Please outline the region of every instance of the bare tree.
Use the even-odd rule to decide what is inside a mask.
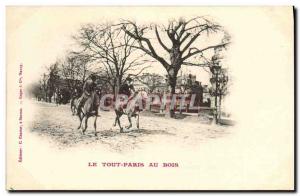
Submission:
[[[48,97],[47,95],[48,89],[47,82],[49,78],[49,76],[45,73],[44,73],[41,78],[40,81],[40,82],[42,89],[43,98],[46,102],[48,101]]]
[[[223,47],[229,44],[229,37],[222,27],[216,23],[203,17],[196,17],[189,20],[182,19],[169,21],[167,25],[160,25],[154,24],[146,26],[141,26],[134,22],[128,20],[121,23],[123,31],[136,41],[135,47],[139,49],[159,62],[167,70],[169,85],[171,88],[171,94],[175,94],[177,75],[182,66],[183,65],[204,67],[209,65],[205,62],[207,53],[212,49]],[[218,35],[220,36],[214,36],[215,41],[209,39],[212,34]],[[168,60],[160,54],[164,52],[168,56]],[[174,116],[174,111],[170,110],[170,117]],[[151,39],[151,35],[155,35],[155,37]]]
[[[71,92],[76,88],[80,87],[82,89],[84,83],[88,76],[88,66],[89,60],[84,56],[71,52],[70,51],[62,62],[60,62],[60,68],[63,76]]]
[[[221,114],[222,114],[221,110],[221,106],[222,100],[228,93],[228,81],[229,83],[228,69],[224,67],[223,68],[223,64],[222,59],[224,59],[222,52],[224,52],[221,48],[214,50],[214,54],[211,59],[211,60],[207,62],[210,64],[210,73],[211,77],[210,80],[211,86],[209,90],[210,95],[213,96],[215,101],[214,106],[215,107],[214,122],[217,123],[221,118]]]
[[[135,45],[136,40],[127,34],[118,26],[113,25],[109,24],[104,24],[96,25],[88,24],[81,28],[78,35],[74,37],[80,45],[82,50],[78,52],[93,61],[99,63],[102,69],[107,76],[107,83],[113,88],[114,94],[118,93],[120,85],[121,85],[125,78],[129,73],[132,75],[137,75],[141,73],[148,66],[140,66],[147,62],[144,58],[140,57],[145,55],[140,53],[136,48],[131,46]]]
[[[59,67],[57,62],[54,63],[49,66],[47,72],[50,74],[45,75],[44,73],[44,77],[43,80],[46,80],[46,76],[48,75],[46,91],[46,100],[51,103],[52,98],[56,90],[56,89],[59,85],[59,78],[60,80],[59,71]]]

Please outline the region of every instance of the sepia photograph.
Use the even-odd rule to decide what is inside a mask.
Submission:
[[[294,10],[292,6],[230,7],[169,7],[41,6],[6,6],[7,131],[7,150],[6,189],[11,191],[27,190],[294,190]]]
[[[111,144],[112,148],[117,151],[121,151],[139,146],[136,137],[148,140],[154,135],[160,135],[161,139],[170,135],[177,136],[173,139],[197,140],[203,137],[214,138],[223,137],[228,133],[227,127],[233,126],[234,122],[229,113],[221,109],[227,94],[230,83],[228,68],[222,61],[225,57],[226,49],[230,43],[230,36],[221,25],[204,16],[197,16],[189,19],[180,18],[170,20],[163,24],[138,24],[130,20],[122,19],[114,23],[106,21],[101,24],[93,23],[83,24],[71,38],[74,44],[64,55],[60,54],[56,61],[47,65],[44,73],[26,89],[31,102],[38,110],[30,128],[32,132],[48,136],[66,146],[84,142],[95,142],[94,137],[89,137],[92,133],[96,138],[110,143],[110,139],[117,140],[117,145]],[[173,123],[178,127],[190,126],[186,128],[194,135],[185,136],[178,134]],[[197,134],[196,129],[203,124],[203,133]],[[213,126],[206,126],[211,124],[215,125],[211,134],[208,130]],[[88,126],[89,120],[93,122],[93,126]]]

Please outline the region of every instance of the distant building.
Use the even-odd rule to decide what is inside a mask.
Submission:
[[[195,83],[196,79],[196,75],[190,74],[183,74],[182,76],[182,74],[178,76],[177,80],[177,84],[178,86],[185,85],[191,85]]]
[[[143,73],[141,76],[137,77],[134,78],[134,86],[136,90],[141,89],[146,91],[149,92],[152,90],[154,93],[161,92],[162,92],[167,89],[167,85],[164,76],[159,75],[157,74]],[[153,89],[150,89],[151,88]]]
[[[149,90],[148,86],[144,84],[139,80],[135,78],[134,80],[133,78],[133,85],[136,91],[137,90],[143,90],[141,89],[145,90]]]

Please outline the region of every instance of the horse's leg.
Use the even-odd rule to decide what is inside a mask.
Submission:
[[[128,120],[130,124],[128,125],[130,126],[125,127],[128,129],[132,127],[131,114],[130,112],[127,116],[128,116]]]
[[[116,111],[116,119],[120,128],[120,129],[121,134],[123,132],[123,128],[121,126],[120,120],[121,114],[120,116],[119,112]]]
[[[86,117],[84,114],[81,119],[81,121],[80,126],[82,130],[81,129],[82,133],[83,134],[84,134],[84,130],[83,132],[84,128],[84,124],[83,126],[82,123]],[[82,126],[81,127],[81,125],[82,125]]]
[[[120,128],[120,132],[123,133],[123,127],[121,127],[120,117],[122,116],[118,116],[118,123]]]
[[[78,115],[80,122],[80,123],[77,129],[80,129],[81,127],[84,116],[81,117],[81,114],[78,114]]]
[[[116,108],[115,111],[116,116],[115,121],[113,125],[115,127],[118,121],[118,117],[119,115],[118,114],[120,113]]]
[[[82,131],[83,134],[85,134],[86,128],[87,130],[88,120],[89,116],[87,114],[85,117],[85,126],[83,130]]]
[[[113,125],[115,128],[117,121],[117,115],[116,113],[116,117],[114,122]]]
[[[139,112],[137,112],[137,120],[136,125],[137,123],[137,129],[139,129]]]
[[[96,129],[97,125],[97,122],[96,124],[97,119],[97,115],[96,114],[94,122],[95,136],[97,136],[97,130],[96,132],[97,127]]]

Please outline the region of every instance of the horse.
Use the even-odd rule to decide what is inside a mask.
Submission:
[[[123,127],[122,127],[120,122],[120,118],[123,114],[128,116],[129,126],[125,127],[128,129],[132,127],[132,124],[131,117],[133,117],[137,118],[136,124],[138,129],[139,129],[139,114],[141,110],[143,109],[139,107],[144,107],[145,102],[146,104],[146,99],[148,98],[147,93],[144,91],[138,91],[134,93],[132,97],[130,97],[127,103],[127,105],[121,102],[118,102],[118,100],[115,104],[115,111],[116,117],[113,126],[116,126],[116,123],[118,123],[120,130],[121,134],[123,131]],[[138,104],[143,104],[141,105],[136,105]]]
[[[95,136],[97,136],[97,130],[96,132],[97,126],[97,117],[99,117],[98,112],[99,107],[100,103],[100,97],[95,90],[94,92],[92,92],[90,97],[86,100],[83,106],[82,106],[78,115],[80,122],[78,129],[80,129],[82,124],[83,119],[85,118],[85,125],[86,126],[82,127],[82,134],[85,134],[85,130],[86,132],[89,117],[95,116],[94,122]],[[76,105],[76,110],[78,110],[79,103],[78,99]]]

